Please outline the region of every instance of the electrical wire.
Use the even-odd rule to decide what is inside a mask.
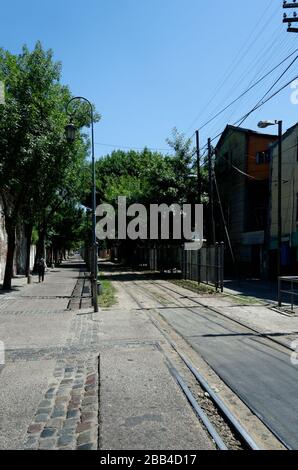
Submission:
[[[294,80],[298,79],[298,76],[296,76],[278,90],[276,91],[266,99],[264,101],[263,97],[255,106],[255,107],[250,110],[246,115],[238,120],[234,125],[238,124],[235,128],[239,128],[248,117],[255,111],[272,99],[284,89],[291,84]],[[238,172],[249,178],[254,179],[256,178],[254,177],[253,177],[247,173],[244,172],[239,168],[234,165],[230,165]],[[220,134],[212,138],[211,141],[212,142],[224,133],[222,131]],[[231,135],[230,133],[230,137],[235,131],[236,133],[236,129],[233,129]],[[285,74],[285,70],[281,76],[281,77]],[[275,82],[274,86],[279,80],[279,79]],[[269,91],[264,95],[266,97]],[[289,70],[289,66],[288,65],[287,70]],[[294,62],[294,60],[291,65],[292,66]],[[272,90],[272,87],[270,87],[270,90]]]
[[[225,229],[226,236],[228,241],[230,251],[233,262],[235,265],[235,258],[229,233],[225,217],[222,203],[218,186],[216,175],[214,171],[213,172],[213,179],[214,181],[217,194],[218,200],[220,206],[221,214],[223,221]]]
[[[112,147],[119,150],[129,150],[142,151],[146,148],[151,151],[160,152],[169,152],[170,149],[149,147],[145,145],[144,147],[132,147],[114,144],[109,144],[105,143],[95,142],[95,145],[100,146],[108,147]]]
[[[245,96],[250,89],[254,87],[254,85],[252,85],[252,86],[243,92],[239,97],[234,100],[222,110],[220,111],[208,121],[203,125],[202,124],[201,129],[205,127],[217,117],[222,114],[230,107],[238,101],[244,96]],[[297,47],[294,51],[285,58],[276,66],[264,75],[257,81],[255,85],[261,82],[272,73],[281,65],[294,55],[298,50]],[[268,94],[287,72],[292,66],[295,62],[297,60],[298,56],[294,59],[294,60],[278,78],[274,83],[269,90],[268,89],[263,97],[263,98]],[[229,122],[234,114],[234,110],[231,115],[226,120],[226,122]]]
[[[244,91],[235,99],[231,102],[225,107],[202,125],[199,129],[200,130],[204,129],[206,126],[212,122],[219,116],[234,104],[238,101],[250,91],[254,88],[266,78],[270,75],[276,70],[285,62],[291,57],[298,51],[298,47],[297,49],[284,59],[277,65],[264,75],[252,85]],[[297,60],[298,56],[296,56],[295,60]]]
[[[252,47],[264,32],[269,25],[273,17],[277,11],[280,7],[276,8],[273,13],[268,20],[265,21],[265,26],[263,26],[262,22],[265,18],[269,10],[272,5],[272,0],[270,0],[268,4],[250,33],[248,39],[253,38],[248,44],[244,52],[243,48],[247,43],[247,38],[244,43],[239,50],[236,56],[231,65],[227,70],[222,81],[217,88],[222,88],[229,79],[240,64],[249,52]],[[202,111],[196,116],[187,130],[186,133],[190,132],[189,131],[202,115],[214,100],[217,94],[213,94],[208,102]],[[260,31],[257,29],[260,24]],[[256,33],[255,38],[254,35],[255,31]],[[233,63],[236,62],[236,64]]]

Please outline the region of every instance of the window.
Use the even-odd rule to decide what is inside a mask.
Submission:
[[[260,165],[269,163],[270,161],[270,150],[265,150],[267,151],[257,152],[256,157],[256,164]]]
[[[227,153],[224,153],[223,158],[224,159],[229,163],[229,152],[225,152]]]

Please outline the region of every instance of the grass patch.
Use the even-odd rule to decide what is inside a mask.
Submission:
[[[205,294],[212,295],[217,294],[216,290],[214,287],[206,285],[207,284],[198,284],[198,282],[189,280],[180,279],[178,280],[170,280],[168,281],[176,285],[187,289],[199,294]]]
[[[199,294],[203,295],[223,295],[228,298],[236,304],[240,303],[244,305],[248,305],[265,304],[265,302],[259,299],[252,297],[241,295],[227,293],[223,291],[223,294],[219,291],[216,291],[215,287],[204,284],[203,283],[199,284],[195,281],[181,279],[179,280],[167,280],[174,284],[192,291]]]
[[[116,304],[117,302],[116,294],[116,290],[111,281],[107,279],[100,275],[99,278],[100,281],[102,286],[102,294],[99,296],[98,301],[100,307],[103,308],[109,308]]]
[[[253,297],[245,296],[242,295],[225,293],[225,295],[231,299],[231,300],[237,304],[241,303],[242,304],[246,305],[267,304],[262,299],[258,299]]]

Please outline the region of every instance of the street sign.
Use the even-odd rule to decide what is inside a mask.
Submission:
[[[4,82],[2,81],[0,81],[0,106],[1,104],[4,105],[5,103],[5,91]]]

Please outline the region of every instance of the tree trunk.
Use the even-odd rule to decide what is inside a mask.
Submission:
[[[37,260],[41,258],[42,258],[46,259],[45,254],[45,244],[46,232],[46,228],[47,227],[43,226],[39,228],[39,237],[36,248],[35,268],[33,269],[36,269]]]
[[[8,218],[6,218],[5,222],[7,235],[8,239],[8,243],[6,261],[5,272],[3,284],[3,290],[11,290],[11,283],[13,275],[14,256],[16,244],[16,227],[14,223]]]
[[[28,224],[25,229],[26,239],[26,277],[28,278],[30,275],[30,261],[31,247],[31,243],[33,228],[32,224]]]

